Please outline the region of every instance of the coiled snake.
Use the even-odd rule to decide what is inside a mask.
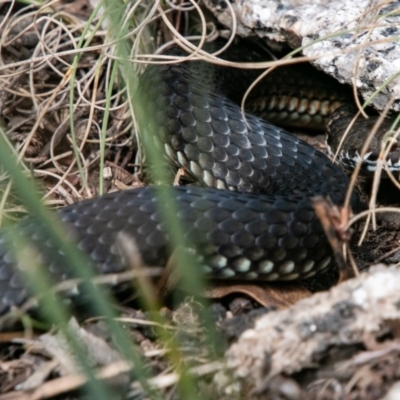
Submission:
[[[239,99],[256,72],[244,74],[238,69],[224,69],[199,62],[188,62],[180,64],[148,67],[140,81],[139,90],[141,105],[137,111],[142,138],[148,141],[147,145],[161,149],[174,164],[182,167],[208,188],[192,186],[171,187],[170,192],[177,204],[163,206],[176,212],[175,219],[181,223],[184,234],[183,240],[190,243],[205,274],[214,278],[265,281],[305,279],[336,267],[332,252],[309,199],[317,195],[328,197],[337,205],[342,205],[349,180],[343,171],[323,154],[284,130],[248,113],[244,122],[240,107],[229,96]],[[158,206],[157,190],[152,186],[138,189],[108,194],[57,210],[57,217],[65,223],[68,236],[75,236],[78,247],[87,253],[98,273],[105,274],[123,271],[128,268],[115,242],[117,234],[121,232],[134,239],[145,263],[149,265],[165,265],[171,252],[169,227],[163,221]],[[20,306],[30,295],[20,274],[10,236],[3,232],[0,236],[0,315],[9,311],[11,306]],[[12,232],[30,241],[55,282],[73,276],[65,267],[63,256],[56,250],[36,219],[28,218],[17,225]]]

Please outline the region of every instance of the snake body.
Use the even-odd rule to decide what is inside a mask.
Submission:
[[[155,186],[108,194],[60,209],[55,213],[65,227],[67,236],[73,238],[79,248],[86,253],[99,275],[124,271],[130,267],[118,247],[118,233],[123,232],[125,236],[134,240],[146,265],[165,265],[171,253],[171,228],[164,223],[159,207],[160,203],[182,226],[183,244],[187,244],[206,275],[212,278],[267,281],[305,279],[336,267],[332,252],[309,199],[317,195],[328,197],[337,205],[342,205],[349,180],[343,171],[323,154],[291,134],[254,115],[246,114],[244,120],[239,106],[229,96],[240,97],[241,89],[247,87],[247,80],[242,83],[240,70],[227,71],[201,62],[188,62],[175,65],[149,66],[141,78],[138,91],[142,104],[137,110],[141,134],[147,144],[163,151],[171,162],[182,167],[208,188],[186,186],[169,188],[168,192],[174,200],[174,204],[165,203]],[[11,307],[20,305],[30,296],[15,252],[15,235],[28,241],[55,282],[75,276],[66,266],[64,257],[54,245],[37,219],[29,218],[13,227],[11,236],[4,231],[0,232],[0,315],[9,311]]]

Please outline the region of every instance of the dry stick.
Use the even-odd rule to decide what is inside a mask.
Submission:
[[[216,56],[220,54],[226,50],[231,45],[235,38],[237,30],[237,19],[232,5],[230,1],[228,0],[224,0],[231,14],[232,22],[231,32],[232,32],[226,44],[219,50],[211,54],[214,56]]]
[[[97,89],[98,79],[96,79],[99,75],[95,73],[94,85],[94,89],[92,95],[92,100],[89,104],[89,121],[86,127],[84,136],[79,147],[75,151],[82,157],[83,165],[88,167],[87,163],[84,157],[82,152],[84,147],[86,143],[86,140],[89,134],[92,120],[94,111],[94,105],[95,101],[94,100],[97,93]],[[76,162],[75,158],[74,160],[66,171],[59,171],[63,173],[62,181],[66,178],[69,173]],[[79,100],[74,107],[74,115],[77,109],[79,111]],[[51,151],[52,159],[54,156],[54,146],[52,146]],[[88,86],[91,82],[91,79],[88,79],[84,91]],[[70,65],[68,70],[72,73],[74,66]],[[85,177],[83,176],[80,178],[85,181]],[[89,197],[91,197],[91,193],[88,193]],[[86,188],[86,184],[84,184],[83,187]],[[99,70],[95,69],[95,72]],[[51,144],[54,144],[53,140]],[[97,65],[97,62],[94,64]],[[81,96],[78,98],[81,99]],[[76,118],[73,119],[76,121]],[[61,184],[61,181],[58,183]],[[71,122],[69,119],[69,123]]]
[[[52,59],[48,59],[43,61],[44,62],[36,64],[32,63],[28,72],[29,80],[29,84],[31,99],[33,103],[36,110],[39,109],[40,105],[38,100],[36,97],[40,98],[44,95],[36,95],[36,86],[34,80],[34,76],[40,69],[44,69],[46,66],[52,69],[51,64]],[[37,32],[37,34],[39,41],[34,50],[33,55],[38,54],[45,52],[43,42],[44,42],[43,35],[46,39],[45,33],[46,35],[46,29],[47,25],[45,24],[41,33]],[[54,30],[56,31],[51,31],[48,35],[50,41],[60,30]],[[33,26],[36,28],[36,25]],[[57,87],[54,89],[57,90]]]
[[[94,122],[93,119],[96,102],[96,97],[97,97],[100,75],[100,69],[102,66],[96,61],[94,71],[94,77],[92,89],[92,96],[91,100],[89,104],[89,112],[88,121],[83,138],[79,147],[79,152],[83,152],[82,151],[84,147],[87,142],[92,124]],[[91,82],[89,78],[84,88],[85,93]],[[85,183],[84,187],[87,191],[90,198],[91,194]],[[100,57],[101,63],[105,62],[106,58],[104,57]],[[76,109],[77,105],[73,108]],[[90,163],[86,166],[89,167]]]
[[[193,11],[195,8],[192,3],[191,1],[187,2],[183,2],[183,4],[179,5],[174,4],[172,1],[168,0],[166,0],[166,3],[170,8],[179,12],[186,12]],[[181,2],[185,0],[179,0]],[[187,7],[184,6],[186,5]]]
[[[355,277],[361,276],[360,275],[360,271],[355,260],[353,255],[348,244],[348,242],[344,243],[343,244],[343,250],[342,250],[350,264]]]
[[[148,269],[143,260],[135,239],[134,237],[123,232],[117,234],[117,245],[120,250],[123,257],[126,261],[125,262],[129,267],[132,272],[135,272],[137,281],[137,287],[140,293],[139,294],[150,309],[156,309],[159,302],[159,297],[156,288],[149,280],[149,276],[146,272]],[[164,274],[164,268],[161,275]]]
[[[15,400],[35,400],[52,398],[58,395],[78,389],[88,382],[88,378],[83,374],[73,374],[63,377],[54,379],[41,385],[32,392],[21,393],[12,398]],[[130,371],[134,366],[125,361],[117,361],[99,369],[95,376],[98,379],[105,380],[113,378]],[[0,396],[0,400],[2,400],[2,396]]]
[[[167,26],[170,28],[170,32],[176,37],[172,40],[165,43],[156,50],[158,54],[170,46],[178,44],[183,48],[192,56],[196,53],[203,47],[202,43],[216,37],[215,33],[216,31],[214,25],[214,30],[207,36],[207,25],[210,25],[206,21],[205,17],[202,11],[196,4],[193,0],[189,0],[193,4],[193,8],[199,13],[200,19],[202,23],[202,34],[199,36],[182,36],[176,28],[171,29],[172,24]],[[236,17],[232,6],[228,0],[224,0],[227,2],[227,6],[231,12],[232,22],[232,32],[226,44],[222,48],[215,52],[210,54],[215,56],[221,53],[227,49],[234,40],[237,27]],[[185,43],[190,43],[189,40],[201,40],[196,50],[191,47],[185,46]],[[165,15],[166,13],[162,8],[160,14]]]
[[[88,104],[90,105],[90,109],[89,122],[92,120],[94,111],[94,107],[95,101],[94,101],[96,94],[96,90],[94,90],[92,96],[92,101]],[[66,178],[70,171],[73,166],[73,164],[65,171],[61,168],[60,171],[63,175],[61,179],[59,180],[58,185],[60,185]],[[89,123],[86,128],[84,138],[81,143],[79,151],[81,152],[85,144],[85,139],[87,139],[90,129],[91,124]],[[86,84],[84,91],[87,90],[88,85],[90,84],[91,80],[89,79]],[[53,151],[54,147],[52,147],[51,150],[52,156],[54,160],[54,156]],[[76,104],[75,109],[76,110],[77,109],[77,105]],[[98,67],[97,69],[94,71],[98,71]],[[98,74],[94,75],[98,77]],[[54,141],[52,141],[53,145]],[[83,155],[82,158],[84,160]],[[86,164],[85,161],[84,164]]]
[[[117,286],[122,283],[129,282],[136,279],[141,283],[145,279],[160,277],[164,271],[164,267],[147,267],[143,266],[140,270],[131,270],[119,273],[96,276],[92,278],[92,282],[97,285]],[[8,313],[0,317],[0,328],[8,324],[19,319],[31,309],[37,306],[40,296],[32,297],[25,301],[21,306],[15,307]],[[77,278],[75,279],[68,279],[58,284],[51,288],[52,293],[68,293],[74,294],[79,293],[78,287],[82,282],[82,278]]]
[[[135,54],[140,50],[138,50],[140,38],[144,35],[148,26],[152,20],[159,19],[154,17],[159,7],[160,0],[155,0],[153,5],[145,18],[139,25],[135,30],[137,37],[133,42],[132,47],[131,54]],[[132,103],[132,101],[134,94],[130,92],[131,85],[127,85],[127,102],[130,113],[132,117],[132,121],[134,130],[134,137],[138,146],[136,154],[136,159],[143,160],[144,158],[142,154],[140,143],[140,139],[138,134],[139,130],[136,116],[135,115],[135,109]],[[124,26],[131,18],[130,12],[128,12],[126,17],[124,20],[122,25]],[[108,54],[108,58],[118,60],[118,56],[114,57],[110,54]],[[135,10],[136,6],[134,5],[131,11],[132,12]],[[142,167],[142,163],[140,161],[140,171]],[[140,3],[138,1],[137,5]]]
[[[23,37],[25,33],[29,31],[33,26],[32,22],[26,26],[24,25],[25,19],[29,21],[34,18],[38,11],[34,9],[34,5],[23,9],[13,15],[11,19],[11,23],[7,25],[5,30],[1,29],[2,34],[1,37],[2,47],[6,48],[11,45],[14,41],[18,41],[19,38]],[[24,13],[22,15],[18,15],[22,12],[27,11],[27,9],[31,9],[33,11]],[[10,7],[10,11],[13,12],[13,6],[16,1],[12,1],[12,6]],[[7,16],[3,20],[4,24],[8,22]],[[4,40],[10,35],[10,38],[8,42]],[[14,35],[14,32],[18,32],[18,33]],[[23,29],[19,28],[23,27]]]
[[[385,155],[384,160],[385,165],[384,165],[387,175],[395,186],[400,190],[400,185],[398,179],[395,178],[393,174],[388,165],[387,158]],[[390,146],[394,141],[396,145],[398,141],[400,136],[400,126],[394,133],[393,137],[389,138],[389,139],[386,144],[389,149],[388,151],[390,150]],[[400,117],[399,115],[392,125],[391,128],[396,129],[396,127],[399,123],[400,121]]]
[[[58,178],[58,182],[51,191],[44,196],[47,197],[56,190],[57,190],[58,186],[66,182],[69,175],[76,162],[75,157],[66,170],[65,170],[56,162],[60,157],[55,155],[54,152],[53,141],[51,141],[50,154],[51,156],[49,160],[61,174]],[[79,147],[77,151],[79,155],[82,159],[82,164],[87,170],[91,164],[96,161],[96,158],[91,161],[92,162],[87,162],[82,152],[82,149]],[[77,194],[77,198],[81,198],[81,194],[75,189]],[[73,174],[77,174],[80,172],[78,171],[71,173]],[[71,150],[70,154],[72,155],[74,154]]]
[[[345,244],[347,238],[342,234],[347,232],[343,230],[343,219],[341,210],[337,206],[333,205],[331,201],[327,200],[321,196],[318,196],[311,199],[311,202],[318,219],[322,226],[329,244],[332,250],[335,260],[340,272],[340,282],[348,277],[348,271],[346,268],[346,257],[347,253]]]
[[[13,400],[35,400],[51,398],[78,389],[88,382],[88,378],[82,374],[72,374],[63,377],[54,379],[43,384],[32,392],[14,392]],[[96,374],[96,379],[109,380],[131,371],[135,366],[125,361],[116,361],[98,370]],[[150,386],[159,389],[165,389],[177,383],[180,379],[179,374],[174,372],[167,374],[163,373],[149,380]],[[224,368],[223,363],[217,361],[190,368],[188,371],[189,374],[199,377],[216,373]],[[132,384],[131,389],[139,389],[143,392],[141,385],[137,381]],[[0,400],[4,400],[9,399],[9,394],[0,395]]]
[[[385,143],[381,143],[382,146],[377,160],[376,168],[373,179],[373,184],[371,192],[369,207],[372,210],[376,209],[376,200],[380,183],[382,178],[383,171],[391,173],[387,160],[388,156],[393,144],[397,145],[397,137],[400,130],[392,137],[386,138],[390,132],[387,132],[381,142],[387,141]],[[373,219],[373,226],[376,230],[376,219],[374,213],[372,213]],[[398,184],[395,186],[399,187]]]
[[[165,24],[170,30],[173,35],[178,39],[179,39],[176,43],[180,45],[184,50],[188,51],[188,60],[194,57],[197,53],[201,54],[202,50],[201,50],[204,45],[205,41],[206,31],[206,21],[204,15],[201,11],[199,6],[193,1],[193,4],[196,8],[201,21],[202,27],[202,34],[199,45],[195,46],[187,40],[175,29],[166,16],[163,9],[159,6],[159,12],[162,19]]]
[[[0,202],[0,226],[1,226],[3,221],[3,217],[5,216],[4,210],[7,203],[8,197],[10,195],[12,186],[12,182],[10,180],[7,184],[5,189],[3,193],[2,194]]]
[[[358,221],[368,216],[371,212],[371,210],[365,210],[352,217],[349,221],[345,227],[345,229],[350,229],[351,226]],[[400,208],[396,207],[382,207],[375,210],[374,211],[375,213],[392,212],[396,213],[400,213]]]
[[[137,27],[135,30],[135,35],[137,39],[133,40],[131,54],[137,54],[138,50],[138,43],[141,43],[141,38],[144,34],[148,28],[149,24],[159,18],[155,15],[157,12],[160,0],[155,0],[152,7],[151,7],[146,16]],[[127,14],[122,24],[123,27],[133,19],[133,14],[136,10],[136,7],[140,4],[137,2],[131,9]],[[150,7],[148,6],[146,10]],[[147,41],[144,42],[147,43]]]
[[[88,122],[85,130],[84,135],[79,146],[79,153],[82,153],[87,140],[89,136],[93,120],[95,108],[95,100],[97,96],[100,76],[100,66],[96,63],[97,68],[95,68],[94,79],[92,89],[92,100],[90,104],[89,111]],[[91,197],[92,193],[91,194],[87,183],[87,175],[83,184],[83,188],[86,190],[88,197]],[[83,181],[84,176],[80,177]],[[75,143],[73,139],[73,145],[77,144]],[[75,105],[74,110],[77,109]],[[76,140],[78,138],[75,138],[75,142]]]
[[[201,50],[198,50],[199,55],[204,56],[214,64],[219,65],[247,69],[264,69],[276,65],[276,62],[270,62],[256,63],[248,62],[242,63],[232,62],[213,57],[209,54]],[[152,59],[165,60],[161,62],[164,64],[181,62],[187,58],[171,56],[165,56],[154,54],[150,54],[146,55],[142,54],[138,54],[135,63],[152,64],[157,64],[160,62],[149,60]],[[7,66],[0,67],[0,72],[18,66],[44,61],[55,56],[52,55],[45,55],[22,61],[7,64]],[[321,54],[314,56],[309,56],[299,57],[295,59],[280,60],[280,65],[289,65],[300,62],[309,62],[321,58]],[[346,49],[344,49],[327,53],[322,56],[324,57],[332,57],[356,51],[361,45],[357,45]],[[87,47],[84,51],[95,51],[118,43],[121,39],[106,44]],[[70,55],[75,55],[83,51],[80,49],[76,50],[72,50],[62,51],[57,53],[58,57]],[[385,44],[392,41],[391,39],[381,39],[370,43],[370,46],[374,45]],[[203,58],[193,57],[193,60],[198,60]],[[110,55],[110,58],[121,59]],[[132,36],[132,32],[127,37]],[[191,43],[189,47],[194,47]],[[125,60],[129,62],[133,60]],[[4,74],[3,74],[3,76],[9,76]]]
[[[7,64],[6,66],[0,67],[0,72],[4,70],[28,64],[29,65],[40,62],[45,61],[49,59],[54,58],[55,54],[59,57],[74,55],[81,53],[83,51],[80,49],[74,49],[73,50],[61,51],[51,55],[45,54],[47,55],[40,56],[26,60],[21,61]],[[136,34],[138,30],[142,28],[142,24],[147,21],[143,21],[139,26],[129,32],[125,37],[115,40],[111,42],[93,46],[85,48],[85,51],[90,52],[100,50],[111,46],[116,45],[123,40],[129,39],[132,36]],[[142,62],[147,63],[147,60]],[[58,2],[58,0],[55,1]]]
[[[369,203],[369,213],[365,222],[363,230],[359,240],[358,245],[360,246],[365,238],[371,218],[372,218],[373,229],[376,230],[376,217],[375,213],[376,209],[375,205],[377,192],[379,187],[382,165],[381,160],[382,152],[377,161],[377,168],[374,175],[373,183],[373,187],[371,193],[371,197]],[[361,158],[365,155],[371,142],[386,116],[389,109],[394,99],[392,99],[386,107],[383,113],[379,117],[373,128],[367,138],[362,148],[361,153]],[[355,185],[355,180],[360,172],[362,165],[361,161],[356,167],[351,177],[351,180],[347,194],[348,194],[352,185]]]
[[[76,161],[75,156],[72,161],[68,166],[68,167],[64,172],[63,170],[59,171],[64,175],[61,175],[60,180],[60,184],[66,179],[75,165]],[[83,169],[87,169],[88,168],[88,164],[82,152],[82,150],[79,146],[76,150],[78,154],[81,158]],[[53,165],[58,168],[58,164],[54,162],[55,161],[55,157],[53,152],[53,148],[51,148],[51,159],[53,160]],[[74,172],[74,173],[78,174],[80,172],[78,171]],[[73,145],[73,143],[70,144]],[[81,196],[80,194],[79,197]]]
[[[35,158],[26,157],[25,159],[32,163],[39,163],[38,167],[39,169],[44,167],[49,164],[64,158],[69,157],[73,154],[72,150],[68,150],[68,151],[54,155],[53,159],[46,158],[46,159],[42,161],[42,159],[37,157]]]
[[[387,141],[384,148],[382,149],[381,153],[383,152],[382,160],[384,165],[380,167],[385,169],[387,175],[395,186],[400,190],[400,185],[398,179],[395,178],[393,174],[388,165],[387,157],[391,149],[391,145],[392,145],[394,141],[397,145],[397,141],[400,133],[400,128],[395,132],[394,136]],[[398,251],[400,247],[397,247],[380,257],[376,260],[373,262],[375,263],[379,262],[387,257],[392,254]],[[381,154],[380,155],[377,161],[381,161]],[[377,164],[377,168],[379,168],[378,166]]]
[[[161,298],[165,298],[171,293],[172,293],[174,289],[177,285],[180,279],[179,272],[176,267],[178,258],[179,250],[175,249],[169,257],[167,263],[161,276],[157,283],[157,290]]]
[[[78,199],[81,197],[79,192],[72,183],[67,180],[65,176],[61,176],[54,173],[48,170],[34,169],[33,173],[37,176],[50,176],[56,179],[57,183],[48,191],[43,195],[43,200],[45,200],[53,193],[58,190],[58,191],[62,190],[62,184],[65,184]],[[70,201],[66,203],[69,204],[73,204],[74,202],[71,198]]]
[[[393,98],[386,108],[385,107],[386,113],[384,111],[379,117],[373,128],[365,141],[361,151],[360,157],[363,157],[367,152],[370,144],[386,115],[393,100]],[[351,196],[362,167],[362,163],[358,163],[352,174],[346,196],[344,204],[344,208],[349,208],[351,201]],[[353,126],[355,122],[359,115],[359,111],[352,121],[350,125]],[[345,131],[348,132],[349,128]],[[337,153],[335,156],[336,157]]]
[[[13,11],[16,0],[11,0],[10,5],[7,11],[2,20],[0,20],[0,32],[3,32],[3,34],[5,33],[4,30],[4,26],[8,20],[11,15]]]
[[[48,109],[51,103],[55,98],[61,90],[63,86],[67,83],[69,79],[71,74],[71,70],[68,70],[59,84],[58,84],[53,93],[44,106],[40,111],[36,121],[30,132],[25,140],[25,143],[21,150],[19,155],[17,159],[19,163],[24,156],[27,149],[33,137],[40,125],[42,120],[47,112]]]
[[[336,162],[337,157],[338,157],[341,150],[342,150],[343,144],[347,136],[359,117],[362,111],[358,110],[349,124],[346,129],[342,136],[337,149],[333,157],[333,162]],[[350,194],[348,191],[347,194],[348,198],[346,197],[344,204],[344,208],[345,208],[349,207],[351,195],[354,188],[352,186]],[[359,165],[361,169],[361,165],[359,164],[358,164],[355,169],[353,173],[353,174],[356,173],[356,179],[358,179],[358,176],[359,172],[357,169]],[[373,136],[367,138],[368,141],[369,139],[368,145],[368,147],[373,138]],[[350,189],[351,181],[350,183],[349,187]],[[364,155],[365,153],[360,152]],[[366,151],[369,148],[367,147]]]
[[[387,252],[373,261],[373,264],[376,264],[385,259],[391,255],[395,253],[399,250],[399,247],[397,247]]]
[[[54,46],[56,49],[62,46],[62,41],[66,35],[69,39],[69,43],[73,43],[73,47],[76,48],[74,39],[75,39],[71,33],[64,24],[60,23],[57,19],[50,17],[43,17],[38,19],[38,22],[45,21],[42,28],[40,32],[37,31],[36,25],[34,25],[35,30],[40,38],[41,51],[44,53],[48,53],[53,54],[55,59],[62,65],[68,67],[72,66],[67,62],[61,57],[58,58],[57,51],[52,51],[50,45]],[[58,69],[53,61],[47,60],[46,62],[49,67],[61,77],[63,76],[63,72]],[[51,25],[56,25],[56,29]],[[48,43],[45,41],[48,40]]]
[[[58,189],[58,186],[68,181],[67,177],[71,168],[70,168],[65,171],[59,167],[58,160],[64,159],[68,157],[72,158],[73,154],[72,150],[56,155],[51,149],[51,157],[47,159],[38,166],[33,172],[41,174],[40,169],[51,163],[55,168],[57,172],[61,172],[61,175],[54,174],[58,182],[51,191],[43,197],[48,197],[52,193]],[[82,197],[76,189],[77,198]]]
[[[54,148],[58,146],[58,145],[67,133],[69,128],[70,117],[68,115],[64,120],[59,126],[52,136],[51,142],[49,142],[43,147],[38,156],[39,157],[47,157],[50,152],[50,147]],[[83,115],[86,110],[83,108],[78,108],[74,113],[74,120],[75,122]]]
[[[61,168],[60,172],[63,174],[60,178],[57,185],[59,185],[63,183],[66,179],[69,174],[75,163],[74,160],[69,166],[65,172]],[[50,149],[53,161],[55,160],[54,154],[53,152],[54,148],[53,144],[55,143],[56,137],[53,136],[51,143],[52,145]],[[85,161],[85,160],[81,152],[85,143],[83,141],[79,149],[79,153],[81,156],[83,161]],[[68,76],[72,73],[72,69],[70,67],[66,74]],[[77,108],[75,106],[75,110],[77,114],[84,112],[80,110],[76,111]],[[75,120],[78,118],[76,115]],[[54,187],[53,191],[57,189],[55,188]],[[77,197],[80,197],[79,193]],[[85,162],[83,163],[86,164]]]
[[[400,186],[399,179],[395,177],[387,164],[387,160],[384,160],[385,168],[386,173],[389,178],[394,185],[395,185],[398,190],[400,190]],[[397,130],[396,135],[397,136],[399,136],[400,130]]]

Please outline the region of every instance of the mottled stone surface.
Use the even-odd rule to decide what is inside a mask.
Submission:
[[[334,348],[343,349],[362,344],[369,340],[372,342],[384,332],[389,332],[389,325],[398,324],[400,317],[400,293],[398,289],[400,284],[400,270],[377,265],[369,274],[363,274],[357,278],[346,281],[327,292],[321,292],[299,302],[284,310],[266,314],[257,321],[254,328],[246,330],[241,336],[237,343],[233,344],[227,353],[227,364],[235,376],[235,382],[246,382],[248,388],[256,388],[274,377],[282,374],[289,375],[318,364],[318,360],[323,360]]]
[[[368,99],[376,90],[381,89],[372,101],[377,109],[382,110],[391,98],[395,99],[392,109],[400,110],[400,46],[399,42],[400,30],[400,2],[380,2],[373,0],[350,1],[346,0],[233,0],[232,5],[238,25],[237,33],[242,36],[257,36],[281,43],[285,42],[294,48],[305,46],[303,53],[315,59],[314,64],[343,83],[356,84],[357,89],[364,99]],[[224,0],[204,0],[206,5],[214,12],[220,22],[232,28],[232,13]]]

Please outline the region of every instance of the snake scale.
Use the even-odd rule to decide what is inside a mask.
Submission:
[[[317,195],[328,197],[337,205],[342,205],[348,184],[347,175],[324,154],[282,129],[247,112],[245,121],[237,102],[250,82],[260,72],[216,67],[206,63],[193,61],[171,65],[149,66],[141,77],[138,91],[141,104],[136,111],[142,138],[149,145],[160,149],[172,163],[185,169],[206,187],[189,186],[171,187],[170,193],[175,201],[174,206],[163,204],[182,226],[184,243],[190,243],[198,264],[207,276],[218,279],[269,281],[306,279],[335,268],[332,252],[309,199]],[[65,226],[67,236],[74,237],[78,247],[86,253],[99,275],[124,271],[129,268],[116,243],[118,233],[123,232],[134,240],[146,265],[164,266],[171,254],[170,227],[164,223],[158,206],[163,200],[157,197],[157,187],[148,187],[108,194],[60,209],[55,213]],[[14,242],[4,229],[0,234],[0,316],[6,313],[14,306],[19,307],[29,296],[29,291],[21,274],[13,246]],[[75,276],[66,268],[63,256],[45,234],[40,221],[31,217],[22,221],[12,228],[13,234],[28,240],[53,280],[57,282]],[[302,101],[298,101],[292,108],[301,108]],[[260,108],[260,100],[253,103]],[[358,201],[354,195],[353,206]],[[182,54],[176,50],[172,54]],[[17,249],[20,254],[25,249]]]

